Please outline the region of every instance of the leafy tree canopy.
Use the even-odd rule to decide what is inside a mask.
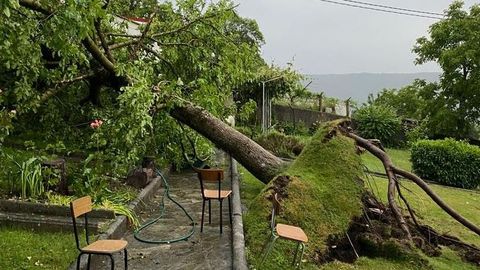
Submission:
[[[47,139],[61,140],[94,149],[99,149],[117,164],[122,165],[133,164],[142,154],[159,152],[172,159],[181,159],[178,149],[174,144],[181,129],[166,113],[173,104],[187,100],[208,108],[214,115],[222,117],[234,109],[224,104],[230,99],[232,89],[256,78],[257,70],[265,65],[258,52],[264,40],[255,21],[238,16],[233,3],[229,0],[211,1],[197,0],[159,1],[149,0],[57,0],[6,0],[0,4],[0,103],[1,139],[13,132],[17,135],[33,129],[44,133]],[[93,131],[87,124],[94,119],[102,119],[104,124]],[[143,18],[136,22],[126,18]]]
[[[420,95],[421,92],[427,84],[425,81],[420,80],[416,80],[411,84],[407,86],[403,87],[399,89],[384,89],[374,97],[371,93],[368,98],[368,104],[375,105],[379,105],[388,107],[393,108],[398,116],[405,118],[421,119],[422,112],[425,108],[425,102]]]
[[[446,12],[446,18],[430,26],[429,37],[423,37],[419,38],[413,50],[417,55],[416,63],[421,64],[431,61],[437,62],[443,70],[440,82],[436,87],[431,85],[421,93],[423,98],[426,102],[426,116],[429,121],[430,129],[438,134],[457,137],[468,137],[473,125],[479,123],[480,115],[480,96],[478,92],[480,84],[480,52],[478,48],[480,41],[480,8],[478,4],[472,6],[469,11],[464,11],[462,2],[455,1]]]

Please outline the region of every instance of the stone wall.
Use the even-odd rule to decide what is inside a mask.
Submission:
[[[272,105],[272,116],[275,121],[282,122],[303,122],[307,127],[311,127],[316,121],[322,122],[326,122],[338,119],[345,118],[345,116],[330,113],[322,112],[311,110],[306,109],[294,108],[293,109],[287,106],[281,105]]]

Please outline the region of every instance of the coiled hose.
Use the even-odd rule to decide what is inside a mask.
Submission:
[[[138,228],[134,233],[134,238],[142,242],[154,244],[168,244],[177,242],[182,241],[186,241],[194,234],[195,228],[195,224],[193,219],[183,206],[172,198],[169,193],[169,186],[167,181],[163,174],[157,169],[157,173],[161,178],[165,187],[162,199],[160,205],[160,215],[152,220],[147,222]],[[165,213],[165,196],[172,202],[180,208],[190,220],[192,228],[186,235],[177,238],[167,239],[148,239],[140,237],[140,232],[145,229],[162,219]]]

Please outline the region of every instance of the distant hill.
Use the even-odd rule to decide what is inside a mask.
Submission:
[[[335,97],[343,100],[352,97],[353,100],[360,102],[365,102],[370,92],[375,94],[386,88],[399,88],[409,84],[417,78],[432,82],[439,80],[440,73],[432,72],[426,73],[363,73],[341,74],[320,74],[306,75],[306,83],[313,81],[308,88],[314,92],[324,92],[327,97]]]

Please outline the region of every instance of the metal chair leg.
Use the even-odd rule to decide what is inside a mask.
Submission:
[[[222,208],[222,206],[223,200],[220,200],[220,234],[224,233],[223,232],[223,223],[222,225],[223,221]]]
[[[208,200],[209,208],[209,224],[211,224],[211,200]]]
[[[91,254],[88,254],[87,267],[88,270],[90,269],[91,261]]]
[[[300,268],[302,261],[304,253],[305,246],[303,242],[301,244],[301,252],[299,262],[297,268]]]
[[[203,232],[204,217],[205,209],[205,200],[203,200],[202,209],[201,225],[201,232]]]
[[[77,258],[77,262],[76,269],[79,270],[80,270],[80,263],[81,257],[83,254],[84,253],[80,253]]]
[[[110,256],[111,262],[111,270],[114,270],[115,266],[114,259],[112,254],[108,254],[109,258]]]
[[[230,225],[232,225],[232,215],[231,200],[231,196],[228,197],[229,211]]]
[[[297,257],[300,249],[300,246],[301,242],[298,242],[296,250],[293,261],[292,262],[292,266],[295,266],[297,261]]]
[[[128,268],[128,256],[127,249],[125,249],[124,252],[124,269],[127,270]]]
[[[272,234],[273,235],[268,239],[268,242],[265,248],[264,254],[260,263],[260,265],[263,265],[264,262],[268,256],[272,249],[275,242],[277,238],[278,237]]]

